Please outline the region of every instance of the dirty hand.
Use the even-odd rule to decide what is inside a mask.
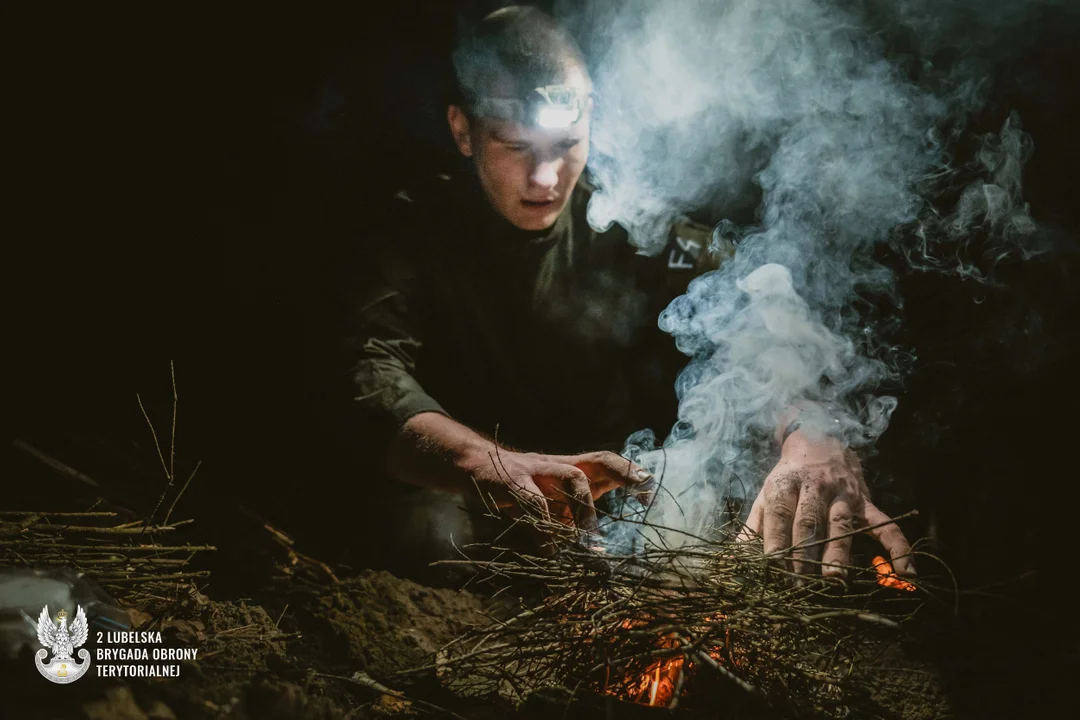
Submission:
[[[769,475],[751,509],[744,538],[753,533],[763,537],[765,554],[780,553],[794,545],[813,543],[835,537],[839,539],[793,550],[780,561],[784,567],[801,574],[821,573],[826,576],[843,578],[847,572],[842,566],[850,564],[852,536],[838,537],[859,529],[888,522],[889,518],[871,502],[858,459],[841,441],[827,436],[813,441],[800,430],[789,435],[782,448],[780,461]],[[914,577],[915,570],[909,542],[895,524],[889,524],[868,531],[890,554],[895,573]]]
[[[517,509],[523,506],[533,509],[546,519],[553,519],[591,533],[596,531],[598,524],[594,500],[617,487],[626,487],[643,494],[652,488],[652,474],[616,453],[601,451],[568,456],[518,452],[500,449],[497,455],[493,452],[474,459],[467,469],[487,502],[494,500],[497,507]]]

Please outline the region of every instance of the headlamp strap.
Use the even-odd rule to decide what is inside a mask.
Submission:
[[[495,118],[527,125],[536,125],[541,109],[550,108],[574,113],[570,125],[581,119],[585,96],[576,88],[565,85],[548,85],[532,89],[525,99],[513,98],[497,98],[489,97],[481,98],[473,104],[473,112],[478,116]]]

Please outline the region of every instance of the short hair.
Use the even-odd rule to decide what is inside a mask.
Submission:
[[[480,99],[492,95],[499,83],[509,81],[510,87],[506,89],[513,97],[522,97],[535,88],[560,83],[575,69],[588,78],[587,67],[582,54],[572,36],[548,15],[536,8],[524,6],[509,6],[491,13],[473,27],[461,30],[453,55],[453,62],[462,101],[467,111]]]

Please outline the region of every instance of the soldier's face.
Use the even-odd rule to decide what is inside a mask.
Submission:
[[[450,107],[450,123],[460,151],[474,160],[481,184],[490,202],[510,223],[523,230],[542,230],[551,226],[565,207],[586,164],[589,144],[589,114],[568,128],[551,129],[530,127],[501,120],[483,118],[470,122],[458,108]]]

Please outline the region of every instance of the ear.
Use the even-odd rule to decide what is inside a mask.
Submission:
[[[456,105],[450,105],[448,111],[448,122],[455,142],[460,152],[466,157],[471,157],[473,153],[470,122],[463,109]]]

